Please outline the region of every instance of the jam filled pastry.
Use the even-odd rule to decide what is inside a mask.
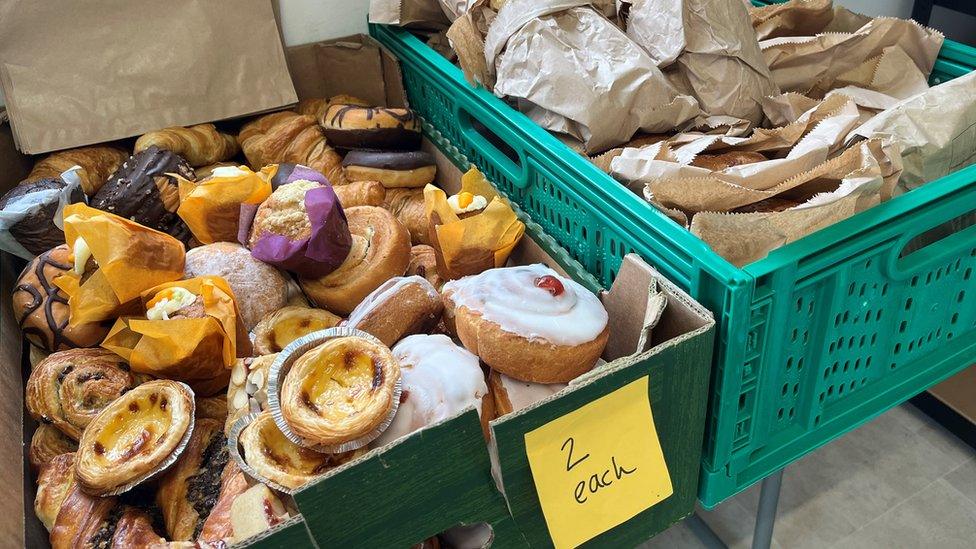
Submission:
[[[281,500],[266,486],[262,484],[257,484],[238,496],[231,505],[230,517],[235,540],[243,540],[259,534],[276,526],[289,518],[289,514]]]
[[[439,292],[425,279],[419,276],[392,278],[371,293],[352,312],[347,321],[347,326],[364,331],[378,338],[384,345],[391,346],[404,337],[412,334],[427,333],[435,327],[441,318],[443,307]]]
[[[51,425],[41,423],[37,428],[32,436],[28,451],[28,458],[32,471],[37,472],[59,455],[76,452],[78,442],[70,438],[58,429]]]
[[[222,473],[229,460],[226,438],[223,433],[223,421],[201,419],[196,422],[186,448],[174,465],[160,478],[155,500],[161,509],[169,539],[180,541],[194,540],[199,537],[206,519],[215,505],[220,489]]]
[[[255,472],[269,481],[289,489],[297,489],[331,469],[356,458],[365,453],[365,449],[335,454],[321,453],[298,445],[288,440],[278,428],[270,412],[266,411],[256,417],[240,434],[240,443],[242,447],[244,460]]]
[[[579,284],[542,265],[535,265],[490,269],[480,274],[448,282],[444,285],[445,323],[453,327],[462,343],[493,369],[519,380],[540,383],[568,382],[592,368],[601,355],[609,337],[608,314],[598,298]]]
[[[132,373],[123,359],[109,351],[97,348],[87,349],[75,349],[53,353],[39,363],[32,371],[26,386],[26,407],[33,418],[53,426],[72,439],[77,440],[85,428],[104,407],[143,381],[148,380],[147,376]]]
[[[321,278],[300,277],[299,281],[305,293],[319,306],[340,315],[347,315],[370,293],[392,277],[404,275],[410,260],[410,237],[408,232],[392,213],[380,207],[360,206],[345,210],[349,230],[352,235],[352,246],[344,262],[336,270]]]
[[[75,471],[77,482],[85,492],[94,495],[106,495],[127,490],[170,466],[185,445],[184,439],[193,426],[193,393],[183,384],[168,380],[159,380],[143,384],[115,400],[93,419],[82,435],[76,456]]]
[[[333,103],[320,119],[325,135],[329,142],[338,148],[349,149],[383,149],[412,150],[420,148],[421,141],[419,120],[410,109],[365,106],[352,104],[343,104]]]
[[[473,407],[482,415],[482,407],[490,398],[478,357],[456,344],[446,335],[420,335],[405,337],[391,351],[401,366],[402,378],[402,389],[399,408],[390,427],[373,443],[374,447],[390,442],[433,423],[452,417],[468,407]]]
[[[297,306],[287,306],[269,314],[261,319],[253,330],[254,338],[254,354],[260,356],[279,352],[296,339],[315,331],[331,328],[339,324],[341,318],[323,309]]]
[[[395,407],[400,377],[399,364],[386,346],[361,337],[340,337],[325,342],[299,356],[285,376],[281,385],[279,398],[282,416],[294,434],[300,438],[305,446],[337,446],[349,443],[344,449],[361,447],[377,436]]]

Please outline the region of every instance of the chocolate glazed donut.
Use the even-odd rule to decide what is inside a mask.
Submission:
[[[421,140],[418,120],[413,112],[408,109],[381,107],[371,107],[343,104],[331,105],[322,118],[321,123],[327,139],[337,148],[348,149],[414,150],[419,148]]]
[[[69,309],[67,297],[53,283],[54,279],[73,268],[70,251],[66,245],[61,245],[42,254],[33,260],[19,276],[12,295],[13,310],[22,332],[31,344],[49,352],[81,347],[93,347],[98,345],[108,333],[111,324],[107,322],[84,323],[74,327],[69,326]]]

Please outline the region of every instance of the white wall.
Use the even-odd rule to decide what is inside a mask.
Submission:
[[[369,0],[277,0],[285,45],[290,46],[367,32],[367,19]]]

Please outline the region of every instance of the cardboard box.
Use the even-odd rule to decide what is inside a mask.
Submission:
[[[650,398],[675,489],[671,497],[597,540],[641,541],[653,533],[646,525],[670,523],[692,512],[697,479],[713,331],[711,315],[633,255],[604,301],[611,314],[612,337],[605,357],[609,364],[529,410],[494,421],[493,428],[507,505],[492,476],[492,465],[476,411],[472,409],[372,451],[357,460],[333,470],[294,495],[294,502],[303,515],[243,544],[262,547],[333,546],[406,546],[419,542],[457,524],[490,523],[494,531],[494,546],[525,546],[526,538],[545,544],[547,534],[525,461],[523,433],[645,375],[651,374]],[[44,547],[48,536],[33,514],[34,479],[26,467],[25,450],[34,426],[23,409],[23,384],[30,370],[25,347],[10,310],[11,287],[24,262],[2,253],[0,387],[7,397],[0,402],[0,456],[8,463],[25,463],[21,475],[7,480],[0,492],[0,512],[4,512],[3,532],[11,544]],[[348,93],[391,105],[402,105],[404,96],[396,61],[363,36],[290,48],[286,53],[299,98]],[[515,263],[543,262],[595,288],[595,280],[536,225],[527,220],[527,236],[511,256]],[[26,174],[29,163],[14,151],[7,126],[0,128],[0,191],[6,190]],[[649,283],[655,278],[667,295],[668,307],[645,348],[637,350],[646,316]],[[460,173],[429,141],[424,146],[438,155],[440,183],[448,192],[458,189]],[[518,529],[507,509],[511,508],[522,529]],[[437,137],[436,131],[427,127],[428,135]]]

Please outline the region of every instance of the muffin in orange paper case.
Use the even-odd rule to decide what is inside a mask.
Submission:
[[[68,323],[72,326],[114,318],[126,313],[139,304],[134,301],[146,290],[165,282],[181,279],[183,275],[185,252],[184,244],[170,235],[148,228],[130,220],[93,208],[81,203],[67,205],[62,212],[66,244],[72,252],[73,269],[55,279],[54,284],[67,294],[70,312]]]
[[[230,287],[222,277],[204,276],[184,280],[164,283],[144,292],[141,296],[144,315],[123,317],[117,320],[102,345],[120,356],[128,362],[133,371],[185,382],[197,393],[206,396],[222,390],[227,386],[231,370],[236,358],[250,356],[251,347]]]
[[[488,269],[504,266],[510,253],[523,236],[525,227],[506,200],[498,195],[492,186],[476,168],[472,168],[461,177],[462,189],[458,194],[448,197],[444,191],[432,185],[427,185],[424,190],[425,210],[429,225],[429,234],[440,275],[448,279],[454,279],[483,272]]]
[[[236,242],[238,237],[241,209],[242,205],[259,205],[272,193],[272,180],[277,170],[277,165],[270,165],[256,173],[245,166],[222,166],[215,168],[207,178],[199,181],[190,181],[178,176],[180,203],[177,212],[190,229],[195,238],[203,244],[209,244],[222,241]]]

